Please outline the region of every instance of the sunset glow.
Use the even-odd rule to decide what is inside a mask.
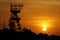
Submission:
[[[36,26],[39,27],[37,28],[41,30],[39,31],[43,33],[48,33],[50,29],[50,27],[51,29],[53,25],[54,27],[54,22],[55,22],[54,18],[42,17],[44,18],[40,18],[40,20],[36,20]]]
[[[10,7],[10,3],[14,4],[16,3],[19,4],[23,4],[23,7],[21,11],[18,15],[19,19],[20,18],[19,22],[21,26],[21,28],[26,28],[34,32],[34,33],[38,33],[36,34],[41,33],[39,32],[50,34],[48,35],[53,34],[60,35],[60,31],[59,33],[60,27],[60,1],[54,0],[45,0],[47,1],[43,0],[0,0],[0,29],[3,29],[4,28],[3,25],[4,27],[3,23],[5,20],[5,27],[9,29],[10,28],[8,24],[9,24],[9,20],[11,16]],[[17,29],[17,24],[16,27]],[[10,1],[11,1],[12,2],[10,2]]]
[[[41,23],[41,27],[48,27],[49,25],[50,24],[46,22],[42,22],[44,23]]]
[[[38,26],[43,28],[44,27],[48,28],[51,27],[54,21],[53,20],[49,20],[46,19],[38,21],[38,25],[37,23]]]

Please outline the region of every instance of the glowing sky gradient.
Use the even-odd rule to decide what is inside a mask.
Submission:
[[[21,26],[32,30],[33,32],[38,33],[42,32],[41,28],[42,30],[41,24],[42,24],[46,23],[50,25],[51,26],[48,26],[47,32],[45,33],[50,34],[60,35],[60,31],[59,33],[60,27],[60,1],[58,0],[59,1],[55,0],[48,0],[50,1],[46,0],[22,0],[24,1],[20,0],[12,0],[12,3],[18,3],[22,2],[24,6],[20,14],[19,15],[21,18]],[[10,13],[9,9],[10,11],[9,5],[10,7],[9,3],[10,5],[10,0],[0,0],[0,24],[2,24],[1,23],[4,19],[6,22],[6,26],[8,26],[8,21],[6,21],[10,18]],[[0,26],[1,26],[3,25],[0,25]],[[0,28],[1,28],[3,27],[0,27]]]

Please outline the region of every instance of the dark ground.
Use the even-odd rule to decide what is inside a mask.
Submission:
[[[17,32],[13,30],[3,29],[4,30],[0,30],[0,39],[3,39],[1,40],[5,39],[6,40],[6,39],[11,40],[60,40],[60,36],[52,35],[49,36],[48,34],[39,33],[38,35],[34,33],[30,30],[26,29],[23,29],[23,32]]]

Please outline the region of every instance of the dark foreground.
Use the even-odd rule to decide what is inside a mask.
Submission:
[[[4,29],[2,30],[0,30],[0,38],[1,40],[5,39],[6,40],[6,39],[11,40],[60,40],[60,36],[53,35],[49,36],[47,35],[49,34],[45,34],[39,33],[38,35],[27,29],[23,29],[23,32],[17,32],[13,30],[12,32],[12,30]]]

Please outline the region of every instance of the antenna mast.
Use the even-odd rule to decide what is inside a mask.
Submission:
[[[14,31],[12,30],[16,31],[15,30],[20,30],[21,28],[19,21],[20,20],[22,19],[20,18],[19,18],[17,14],[20,13],[23,6],[23,4],[11,4],[10,2],[10,8],[11,16],[9,20],[9,24],[10,30]],[[17,25],[18,28],[16,29],[16,23]]]

